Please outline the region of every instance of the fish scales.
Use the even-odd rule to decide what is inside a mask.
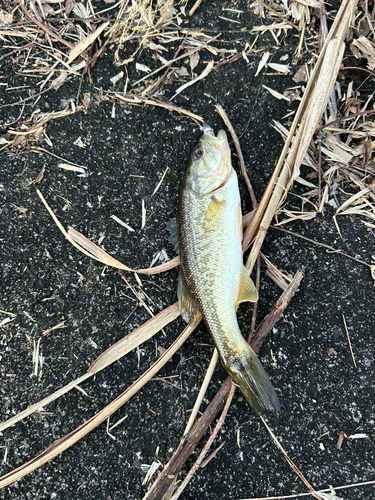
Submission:
[[[178,291],[179,303],[183,318],[187,321],[193,318],[198,309],[201,313],[218,351],[222,364],[231,377],[239,386],[246,398],[257,412],[267,409],[277,410],[280,406],[277,396],[269,379],[255,353],[248,345],[242,335],[237,322],[236,307],[240,302],[257,300],[257,292],[243,264],[242,249],[242,218],[240,197],[237,176],[231,165],[230,151],[225,132],[221,130],[216,137],[210,127],[205,126],[204,133],[192,154],[180,191],[177,222],[181,264]]]

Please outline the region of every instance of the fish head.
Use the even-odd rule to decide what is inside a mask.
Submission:
[[[225,131],[221,129],[216,136],[211,128],[206,124],[203,129],[203,134],[193,151],[191,157],[187,172],[187,181],[188,187],[201,196],[210,195],[224,187],[232,172],[230,149]]]

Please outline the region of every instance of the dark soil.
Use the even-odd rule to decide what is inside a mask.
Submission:
[[[89,168],[87,178],[58,168],[59,160],[47,154],[5,155],[0,156],[0,254],[2,271],[0,309],[16,314],[15,320],[0,328],[1,420],[5,420],[84,373],[98,354],[150,318],[114,269],[104,267],[81,254],[66,241],[39,200],[33,181],[45,166],[44,179],[37,185],[65,227],[70,224],[95,242],[104,234],[103,244],[107,252],[133,268],[149,266],[155,254],[164,248],[173,257],[164,223],[175,216],[179,183],[191,152],[201,133],[198,125],[186,117],[158,108],[115,105],[116,117],[111,119],[112,103],[100,103],[74,115],[50,122],[46,131],[54,147],[39,143],[56,155]],[[267,421],[293,461],[316,489],[373,480],[375,459],[374,286],[368,267],[271,228],[262,251],[276,265],[292,274],[301,269],[305,274],[300,289],[260,351],[260,357],[275,386],[282,406],[278,415],[267,415]],[[154,379],[111,418],[110,426],[124,416],[128,417],[108,435],[105,424],[57,458],[2,491],[3,499],[141,499],[146,490],[142,465],[158,460],[165,464],[178,444],[213,351],[208,332],[201,326],[159,374],[183,390]],[[297,107],[298,101],[291,104],[271,97],[262,84],[280,91],[295,85],[290,76],[254,76],[259,58],[254,56],[249,65],[242,59],[221,68],[179,95],[174,102],[204,117],[216,131],[223,126],[213,107],[216,101],[225,108],[239,137],[255,191],[259,200],[277,161],[283,142],[270,124]],[[280,453],[258,417],[238,392],[216,444],[226,443],[213,460],[194,477],[181,499],[217,500],[288,494],[307,491]],[[185,325],[179,319],[143,346],[140,357],[134,351],[81,386],[86,393],[74,390],[45,408],[47,414],[36,414],[5,431],[1,437],[1,474],[7,473],[46,449],[52,442],[73,430],[120,394],[157,359],[157,346],[168,347]],[[356,217],[339,217],[342,240],[337,233],[331,207],[311,221],[288,224],[288,229],[340,249],[370,264],[375,251],[375,236]],[[155,314],[176,300],[177,269],[161,275],[141,278],[147,303]],[[113,53],[109,50],[93,69],[93,85],[83,79],[81,93],[113,88],[109,79],[119,71],[113,64]],[[41,97],[36,106],[43,110],[56,110],[78,95],[79,79],[73,80]],[[217,18],[218,7],[206,1],[188,25],[228,31],[233,26]],[[265,275],[263,267],[258,322],[267,314],[281,292]],[[12,60],[4,60],[1,82],[13,87],[31,82],[15,72]],[[284,53],[292,60],[298,39],[294,32],[284,39],[281,50],[270,49],[276,63]],[[339,492],[346,499],[369,499],[375,494],[373,485]],[[35,378],[31,354],[37,341],[44,360],[42,376]],[[17,106],[1,108],[0,128],[17,118],[21,109]],[[246,11],[241,21],[249,28],[260,23],[242,0],[235,7]],[[204,404],[214,395],[226,373],[218,366]],[[254,40],[254,35],[224,33],[223,40],[238,39],[238,50]],[[247,332],[252,308],[246,304],[239,309],[241,331]],[[12,103],[28,94],[10,93],[1,86],[0,105]],[[136,230],[131,233],[111,219],[114,214]],[[251,210],[249,198],[242,184],[243,212]],[[141,200],[147,208],[147,225],[141,230]],[[354,366],[343,321],[345,316],[356,362]],[[155,64],[146,51],[139,57],[142,64]],[[158,192],[150,197],[167,166],[168,171]],[[336,445],[341,430],[347,435],[340,450]],[[43,332],[64,320],[66,328]],[[164,89],[168,99],[179,84]],[[273,47],[272,38],[262,38],[264,46]],[[358,440],[348,437],[359,433],[369,436]],[[86,148],[72,144],[80,136]],[[129,77],[135,79],[135,69],[129,67]],[[128,279],[137,287],[135,277],[128,273]],[[170,46],[170,57],[179,46]],[[210,59],[207,51],[201,59]]]

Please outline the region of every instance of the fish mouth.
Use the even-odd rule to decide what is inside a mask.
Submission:
[[[212,152],[216,151],[219,154],[224,154],[229,148],[227,136],[224,130],[220,130],[216,136],[213,130],[209,125],[205,124],[203,127],[203,134],[200,140],[201,145],[206,145]]]
[[[230,152],[226,133],[221,129],[216,136],[213,130],[209,125],[205,124],[203,128],[204,135],[202,139],[208,148],[214,151],[215,149],[220,154],[221,160],[216,170],[202,175],[202,177],[210,177],[214,176],[221,177],[221,182],[206,194],[211,195],[223,188],[229,179],[232,171],[231,161],[229,160]]]

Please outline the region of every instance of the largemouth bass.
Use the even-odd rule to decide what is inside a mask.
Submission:
[[[180,256],[181,262],[178,287],[178,296],[181,313],[186,322],[190,321],[199,309],[214,341],[222,364],[257,413],[265,409],[278,410],[280,406],[279,400],[267,375],[255,353],[244,339],[239,328],[236,315],[236,306],[243,301],[255,302],[257,298],[257,291],[243,263],[241,243],[243,234],[241,205],[237,176],[232,167],[230,150],[225,131],[220,130],[216,138],[210,126],[204,125],[204,133],[193,152],[181,186],[179,199],[177,223]]]

